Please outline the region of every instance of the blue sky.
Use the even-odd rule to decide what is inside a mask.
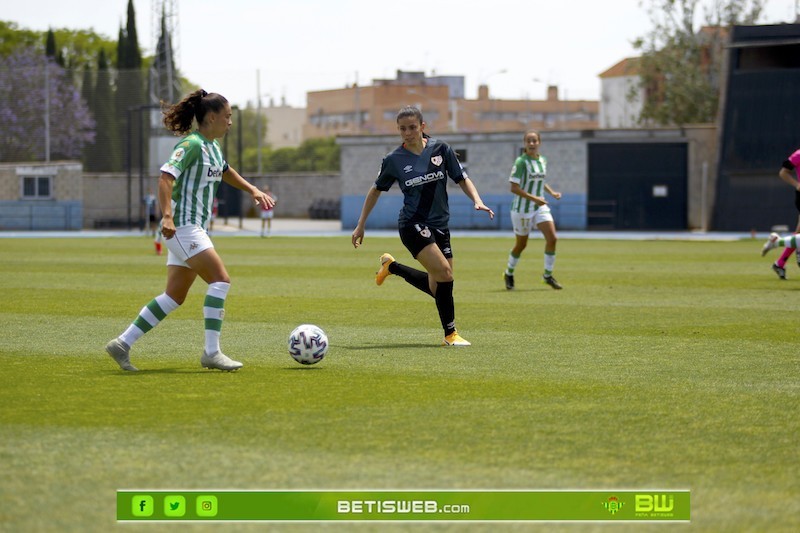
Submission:
[[[652,26],[640,0],[527,0],[493,0],[489,2],[406,0],[402,2],[377,0],[178,0],[177,61],[185,75],[209,91],[220,92],[239,105],[256,101],[258,74],[264,106],[271,95],[277,101],[284,97],[290,106],[305,106],[305,92],[339,88],[355,82],[366,86],[375,78],[394,78],[396,70],[425,70],[426,74],[465,75],[467,98],[475,98],[478,84],[487,83],[494,98],[544,98],[547,84],[559,85],[562,99],[599,99],[600,83],[597,75],[625,57],[637,55],[630,42],[647,33]],[[0,18],[30,29],[63,28],[90,29],[114,39],[126,16],[127,0],[27,0],[5,3]],[[150,54],[154,46],[152,6],[160,2],[152,0],[134,0],[140,44]],[[768,0],[763,23],[788,22],[794,20],[795,0]]]

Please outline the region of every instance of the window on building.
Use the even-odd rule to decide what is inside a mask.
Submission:
[[[52,198],[52,176],[22,176],[22,199],[48,199]]]

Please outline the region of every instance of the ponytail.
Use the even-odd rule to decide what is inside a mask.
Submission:
[[[191,131],[194,121],[199,125],[203,123],[207,111],[220,112],[228,101],[223,96],[216,93],[208,93],[201,88],[185,96],[178,104],[170,105],[161,100],[164,127],[178,135],[184,135]]]

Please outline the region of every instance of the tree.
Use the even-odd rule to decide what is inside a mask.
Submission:
[[[86,162],[88,171],[113,171],[121,168],[117,118],[112,84],[108,61],[104,50],[101,49],[98,54],[96,79],[90,102],[90,106],[96,122],[97,135],[93,144],[87,150]]]
[[[306,140],[298,148],[262,149],[262,164],[264,172],[338,172],[340,168],[340,148],[333,137]],[[247,169],[254,169],[257,153],[253,147],[244,151],[243,166]]]
[[[56,45],[55,35],[51,29],[49,29],[46,35],[45,51],[46,57],[53,59],[58,65],[63,67],[65,62],[63,51],[58,49]]]
[[[44,49],[20,48],[5,57],[0,56],[0,122],[3,126],[0,130],[0,161],[34,161],[43,160],[48,156],[52,159],[79,159],[85,144],[93,141],[95,124],[84,101],[72,80],[61,67],[45,56]],[[46,129],[46,118],[50,129]]]
[[[260,118],[257,111],[249,102],[245,108],[238,108],[233,110],[233,125],[226,137],[227,151],[225,155],[229,162],[238,162],[238,148],[241,144],[243,154],[241,171],[250,173],[257,172],[258,168],[257,159],[257,150],[259,145],[257,136],[259,129],[258,121],[260,120],[260,131],[265,133],[267,124],[266,117],[261,114]],[[262,157],[265,152],[262,140]],[[241,142],[239,138],[241,130]]]
[[[35,31],[21,28],[12,22],[0,21],[0,56],[7,56],[21,48],[26,48],[45,53],[49,57],[54,58],[59,65],[68,69],[77,69],[94,64],[99,48],[104,48],[107,54],[113,50],[114,42],[91,31],[62,29],[52,30],[45,32]]]
[[[13,22],[0,21],[0,56],[8,56],[13,52],[19,48],[27,48],[35,50],[41,50],[41,33],[34,31],[20,28]]]
[[[699,0],[651,0],[646,8],[654,26],[648,34],[635,40],[633,46],[642,52],[639,69],[640,85],[634,88],[628,98],[633,100],[635,92],[643,88],[645,98],[639,122],[660,125],[681,125],[691,123],[713,122],[716,118],[719,99],[724,46],[730,26],[737,24],[753,24],[759,19],[765,0],[712,0],[704,8],[705,26],[697,27]]]
[[[138,112],[129,113],[129,109],[138,107],[146,104],[145,83],[142,68],[142,57],[138,42],[133,1],[129,0],[127,10],[127,22],[124,30],[120,27],[118,36],[117,49],[117,69],[116,118],[117,138],[121,146],[119,151],[120,157],[118,171],[124,166],[125,158],[129,157],[133,167],[137,167],[144,158],[147,150],[146,145],[140,150],[141,122]],[[128,124],[129,118],[132,123]]]
[[[88,66],[84,67],[81,85],[81,97],[83,101],[87,103],[93,119],[97,114],[93,108],[95,100],[94,91],[95,91],[94,70]],[[94,141],[87,143],[84,148],[82,160],[83,160],[85,170],[93,170],[94,152]]]

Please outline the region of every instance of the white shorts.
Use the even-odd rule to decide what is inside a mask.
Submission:
[[[207,232],[199,226],[195,225],[176,227],[176,233],[172,238],[164,240],[168,250],[167,265],[188,267],[187,260],[210,248],[214,248],[213,244]]]
[[[261,218],[264,219],[272,219],[274,215],[274,211],[270,209],[271,210],[262,210],[261,214]]]
[[[513,230],[516,235],[527,236],[533,228],[544,222],[554,222],[549,206],[543,205],[532,213],[524,214],[511,211],[511,217]]]

